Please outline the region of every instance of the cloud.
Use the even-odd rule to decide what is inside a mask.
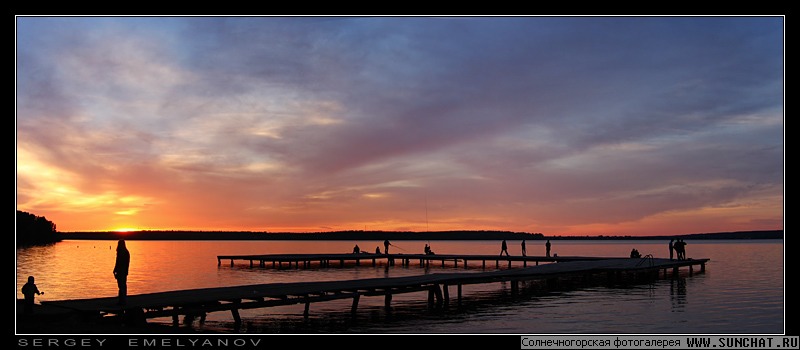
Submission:
[[[317,227],[368,221],[394,227],[418,226],[419,198],[430,198],[442,225],[527,228],[534,224],[566,226],[630,222],[668,213],[723,205],[768,192],[779,195],[782,187],[783,39],[781,18],[270,18],[23,18],[18,20],[18,149],[35,155],[44,166],[75,175],[76,197],[114,193],[151,198],[158,209],[117,209],[157,226],[174,225],[182,220],[157,218],[155,212],[207,218],[213,228],[278,226]],[[28,190],[34,182],[26,172],[18,185],[18,204],[35,210],[36,197],[49,196],[46,189]],[[775,222],[762,213],[751,222]]]

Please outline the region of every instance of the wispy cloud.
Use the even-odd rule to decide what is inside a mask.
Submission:
[[[630,233],[669,232],[665,217],[696,224],[682,229],[775,228],[782,218],[781,203],[765,203],[764,198],[783,200],[783,19],[774,17],[653,18],[339,18],[17,18],[17,97],[18,207],[55,220],[65,230],[108,229],[101,217],[126,217],[125,227],[216,229],[268,229],[315,230],[319,227],[394,229],[423,229],[419,203],[429,203],[431,229],[506,229],[557,233],[618,230]],[[69,203],[106,196],[141,199],[137,205],[102,205],[83,220]],[[725,208],[748,217],[747,224],[732,221]]]

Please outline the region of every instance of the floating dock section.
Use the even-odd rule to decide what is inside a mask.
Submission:
[[[248,262],[250,267],[291,268],[294,264],[294,268],[309,268],[314,265],[325,268],[330,267],[343,267],[350,263],[359,266],[364,262],[375,266],[379,260],[393,267],[398,260],[402,266],[411,266],[412,262],[418,262],[419,266],[428,267],[432,263],[440,263],[443,268],[447,262],[457,268],[460,264],[466,268],[470,262],[482,262],[482,267],[486,268],[486,261],[493,262],[498,269],[501,262],[506,263],[511,267],[512,262],[521,262],[523,267],[527,267],[529,263],[537,265],[541,262],[562,262],[616,259],[608,257],[580,257],[576,256],[562,257],[528,256],[480,255],[400,254],[382,254],[360,253],[358,254],[278,254],[256,255],[223,255],[217,256],[218,266],[221,266],[223,261],[230,261],[230,266],[234,266],[234,261],[243,261]]]

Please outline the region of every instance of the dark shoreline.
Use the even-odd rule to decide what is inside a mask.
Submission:
[[[784,239],[784,230],[768,230],[766,231],[744,231],[650,236],[545,236],[540,233],[533,233],[502,231],[452,231],[418,232],[364,231],[349,231],[298,233],[283,233],[240,231],[146,231],[124,232],[65,232],[59,233],[61,239],[77,240],[116,240],[120,239],[133,240],[312,240],[328,241],[335,240],[349,241],[354,240],[388,240],[392,241],[419,240],[545,240],[635,240],[705,239]]]

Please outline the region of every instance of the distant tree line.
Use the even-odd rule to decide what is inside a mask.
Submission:
[[[651,236],[546,236],[541,233],[534,233],[484,230],[480,231],[465,230],[420,232],[372,231],[351,230],[347,231],[315,232],[302,233],[238,231],[193,231],[171,230],[146,230],[130,232],[63,232],[58,235],[66,239],[109,240],[125,239],[132,240],[381,240],[387,239],[391,241],[416,240],[540,240],[548,239],[557,240],[668,240],[677,238],[686,239],[783,239],[783,230],[761,231],[749,231]]]
[[[541,233],[532,233],[501,231],[444,231],[420,232],[369,231],[352,230],[344,231],[297,233],[257,232],[241,231],[237,232],[215,231],[153,231],[117,232],[68,232],[61,234],[68,239],[107,239],[111,240],[123,238],[133,240],[376,240],[381,241],[387,239],[391,241],[416,240],[519,240],[526,239],[530,240],[545,239]]]
[[[27,246],[51,243],[61,241],[56,229],[56,224],[48,220],[43,216],[39,216],[26,212],[17,210],[16,237],[17,246]]]

